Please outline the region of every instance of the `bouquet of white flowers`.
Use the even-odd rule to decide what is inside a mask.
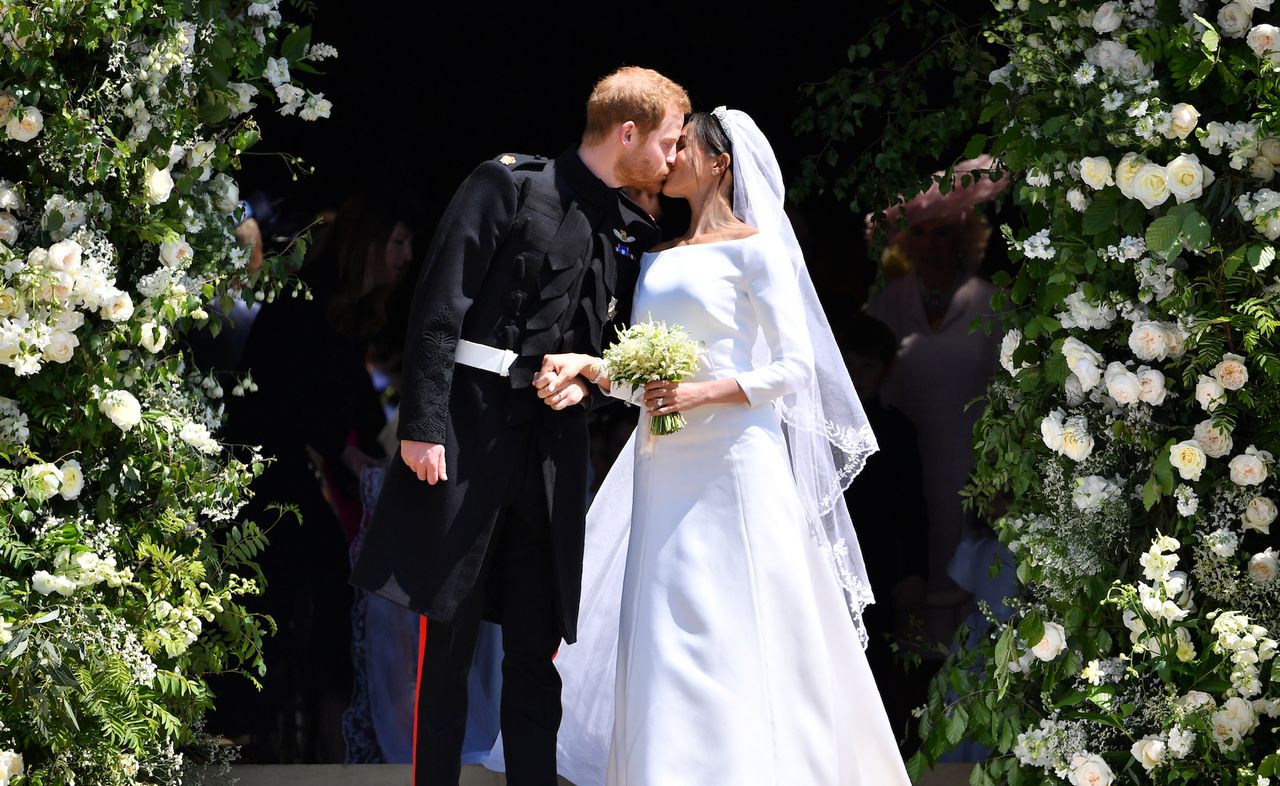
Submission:
[[[654,381],[679,382],[698,371],[702,346],[690,338],[680,325],[668,327],[666,323],[642,322],[618,331],[618,341],[606,350],[603,358],[611,382],[628,384],[639,387]],[[651,419],[650,433],[654,435],[673,434],[688,423],[681,412],[656,415]]]

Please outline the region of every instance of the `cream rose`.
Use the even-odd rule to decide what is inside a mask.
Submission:
[[[1208,376],[1200,375],[1195,391],[1195,398],[1205,412],[1213,412],[1225,399],[1225,390],[1217,380]]]
[[[1205,420],[1196,425],[1192,438],[1201,446],[1207,456],[1214,458],[1220,458],[1229,454],[1233,447],[1233,440],[1230,432],[1215,427],[1212,420]]]
[[[132,301],[128,293],[117,290],[107,293],[100,310],[101,315],[112,322],[122,322],[127,320],[132,316],[134,309]]]
[[[1041,420],[1041,433],[1043,442],[1051,451],[1059,452],[1062,447],[1064,432],[1063,418],[1065,414],[1060,410],[1055,410]]]
[[[1252,21],[1252,9],[1238,2],[1230,2],[1223,6],[1218,15],[1218,24],[1220,32],[1227,38],[1240,38],[1245,37]]]
[[[1067,362],[1068,368],[1078,377],[1083,391],[1087,392],[1097,385],[1101,378],[1101,371],[1099,367],[1103,360],[1101,354],[1077,339],[1070,337],[1064,341],[1061,350]]]
[[[194,251],[183,235],[173,235],[162,242],[159,249],[160,260],[169,267],[180,267],[190,262]]]
[[[1083,182],[1095,190],[1100,190],[1114,183],[1112,166],[1107,158],[1102,156],[1083,158],[1080,162],[1080,176]]]
[[[22,485],[28,496],[40,502],[47,500],[59,491],[62,480],[61,472],[53,464],[45,463],[27,465],[23,472],[22,479]]]
[[[25,107],[19,112],[15,112],[8,120],[5,125],[6,130],[10,139],[20,142],[27,142],[39,135],[44,126],[43,115],[36,107]]]
[[[101,398],[98,405],[101,412],[123,431],[128,432],[141,421],[141,407],[137,399],[130,392],[123,390],[112,390]]]
[[[1129,405],[1137,403],[1140,399],[1139,379],[1136,374],[1128,370],[1122,363],[1114,361],[1108,365],[1104,378],[1108,395],[1118,403],[1122,405]]]
[[[82,248],[75,240],[64,240],[52,245],[49,249],[44,263],[47,268],[51,270],[73,273],[77,272],[81,265]]]
[[[1163,323],[1152,321],[1140,321],[1133,324],[1128,344],[1131,350],[1138,359],[1145,361],[1163,360],[1168,356],[1171,339],[1170,332]]]
[[[1257,454],[1246,454],[1238,455],[1231,460],[1228,466],[1231,480],[1238,485],[1243,486],[1259,485],[1266,480],[1268,473],[1266,464]]]
[[[1269,138],[1262,140],[1259,144],[1259,155],[1263,156],[1275,166],[1280,166],[1280,139],[1274,138]]]
[[[1038,643],[1032,646],[1031,650],[1040,661],[1047,662],[1054,660],[1066,650],[1066,637],[1065,630],[1061,624],[1054,622],[1045,622],[1044,627],[1044,634]]]
[[[1255,531],[1264,534],[1270,534],[1270,525],[1276,519],[1278,511],[1276,504],[1269,498],[1264,496],[1256,496],[1248,503],[1242,515],[1243,527],[1246,531]]]
[[[1153,406],[1158,406],[1164,403],[1167,393],[1165,376],[1161,371],[1141,366],[1136,373],[1138,381],[1139,399]]]
[[[1273,548],[1269,548],[1264,551],[1254,555],[1248,565],[1248,573],[1251,579],[1260,583],[1269,583],[1275,581],[1280,572],[1280,563]]]
[[[1194,154],[1182,154],[1173,159],[1166,167],[1168,178],[1168,188],[1179,204],[1200,198],[1203,194],[1205,169]]]
[[[164,346],[168,335],[167,330],[163,325],[159,325],[153,321],[149,321],[142,324],[140,342],[143,347],[149,352],[153,354],[160,352]]]
[[[148,202],[153,205],[164,204],[170,197],[175,186],[169,168],[158,169],[151,161],[147,161],[144,166],[144,186]]]
[[[20,307],[17,290],[10,288],[4,288],[0,293],[0,318],[10,317],[18,313]]]
[[[1166,203],[1171,193],[1169,186],[1169,174],[1165,167],[1152,163],[1146,163],[1137,172],[1134,178],[1132,187],[1133,197],[1139,200],[1146,208],[1151,209]]]
[[[49,361],[64,364],[72,359],[75,349],[79,344],[78,338],[72,334],[62,330],[52,330],[49,339],[42,356]]]
[[[1120,3],[1112,1],[1106,2],[1095,11],[1092,21],[1092,27],[1099,34],[1111,33],[1120,27],[1124,16]]]
[[[1180,477],[1185,480],[1198,480],[1207,463],[1206,455],[1200,444],[1194,440],[1186,440],[1170,447],[1170,463],[1179,473]]]
[[[15,751],[7,750],[0,753],[0,773],[11,779],[24,773],[24,760],[22,755]]]
[[[73,459],[64,462],[60,468],[61,474],[61,485],[59,491],[61,498],[68,500],[74,500],[80,495],[84,485],[84,475],[79,462]]]
[[[1116,165],[1114,172],[1115,183],[1126,198],[1135,198],[1134,185],[1138,171],[1148,162],[1136,153],[1131,152],[1125,154]]]
[[[1250,176],[1261,182],[1268,182],[1274,179],[1276,171],[1274,166],[1266,157],[1258,156],[1250,163],[1249,170]]]
[[[1280,36],[1280,30],[1271,24],[1260,24],[1251,28],[1246,35],[1246,42],[1256,55],[1260,57],[1275,49],[1278,36]]]
[[[8,211],[0,211],[0,243],[12,246],[16,242],[19,232],[19,224],[16,218]]]
[[[1247,368],[1244,364],[1245,357],[1236,354],[1226,353],[1221,362],[1211,371],[1212,375],[1225,390],[1239,390],[1248,382],[1249,376]]]
[[[1167,747],[1165,741],[1159,737],[1153,736],[1147,736],[1136,741],[1131,747],[1131,754],[1143,767],[1147,772],[1151,772],[1163,762],[1167,752]]]
[[[1258,722],[1257,716],[1252,707],[1252,703],[1238,696],[1234,696],[1226,700],[1218,712],[1214,713],[1213,720],[1215,724],[1220,720],[1235,731],[1237,736],[1242,737],[1254,731]]]
[[[1082,462],[1090,456],[1094,447],[1094,439],[1088,432],[1086,419],[1081,416],[1073,416],[1064,423],[1061,451],[1066,456],[1076,462]]]
[[[1197,127],[1200,114],[1194,106],[1188,103],[1180,103],[1173,106],[1170,111],[1170,131],[1177,139],[1186,139]]]
[[[1069,781],[1074,786],[1110,786],[1114,780],[1114,774],[1104,760],[1096,754],[1078,753],[1071,758]]]

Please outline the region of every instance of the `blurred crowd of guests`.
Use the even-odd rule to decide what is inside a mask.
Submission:
[[[229,376],[251,375],[257,392],[228,400],[228,443],[262,446],[270,462],[243,517],[270,529],[271,546],[260,558],[268,589],[252,608],[274,618],[279,630],[263,646],[268,670],[260,692],[242,678],[221,678],[214,686],[218,700],[209,728],[242,747],[242,759],[253,763],[408,762],[411,758],[420,619],[382,599],[357,593],[346,581],[387,460],[396,451],[396,393],[409,307],[431,226],[411,199],[384,187],[354,193],[338,210],[320,215],[311,250],[297,274],[309,295],[284,295],[267,303],[239,302],[225,315],[223,332],[193,337],[194,359],[203,369]],[[871,639],[868,655],[893,723],[910,751],[910,709],[924,703],[926,686],[959,624],[980,622],[974,603],[983,598],[999,610],[1014,588],[1008,558],[989,527],[963,508],[960,491],[973,467],[972,432],[997,361],[1002,331],[970,330],[977,320],[992,323],[990,229],[979,208],[1000,190],[988,180],[942,193],[936,186],[908,203],[900,214],[909,228],[894,225],[879,265],[883,283],[826,306],[849,369],[881,447],[846,493],[878,602],[865,615]],[[480,636],[473,671],[466,755],[481,761],[497,734],[501,647],[499,629],[489,626]],[[290,242],[306,221],[289,220],[262,198],[251,200],[237,235],[254,250],[251,271]],[[636,410],[617,405],[594,413],[592,453],[594,475],[601,480],[635,423]],[[653,195],[632,195],[660,220],[663,204]],[[663,223],[669,237],[680,231],[678,214]],[[296,508],[302,522],[273,508],[276,503]],[[846,275],[859,277],[860,261],[852,260]]]

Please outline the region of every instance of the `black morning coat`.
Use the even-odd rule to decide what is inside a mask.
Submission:
[[[351,583],[437,621],[449,622],[472,591],[513,474],[536,461],[542,475],[549,517],[562,637],[575,641],[580,596],[589,461],[586,410],[580,405],[556,412],[540,401],[531,385],[545,353],[601,353],[602,341],[614,337],[613,317],[629,315],[640,253],[658,240],[658,229],[643,210],[595,176],[572,149],[555,159],[506,155],[480,165],[460,186],[438,225],[415,293],[405,351],[399,439],[444,444],[448,480],[432,486],[418,479],[396,453],[391,461]],[[453,362],[458,338],[516,352],[519,357],[508,378]]]

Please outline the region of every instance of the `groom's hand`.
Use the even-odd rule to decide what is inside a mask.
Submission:
[[[596,359],[586,354],[563,353],[565,354],[545,354],[541,369],[533,384],[540,398],[546,400],[561,392],[570,381],[579,377],[585,368]]]
[[[402,460],[417,477],[431,485],[435,485],[439,481],[448,481],[447,477],[444,446],[436,443],[401,440],[401,452]]]

